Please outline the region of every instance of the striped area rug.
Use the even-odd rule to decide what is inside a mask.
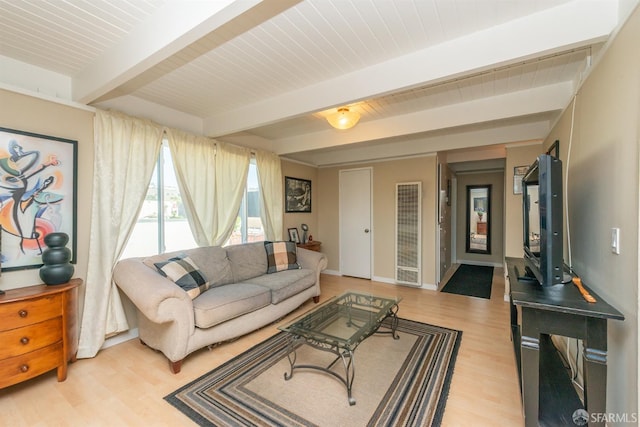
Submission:
[[[288,336],[282,331],[164,398],[197,424],[206,426],[439,426],[441,422],[462,332],[399,318],[398,333],[401,339],[395,340],[388,335],[373,335],[361,343],[354,353],[355,377],[352,392],[357,404],[349,406],[345,386],[331,375],[313,370],[296,370],[290,380],[284,380],[284,373],[289,371],[287,352]],[[302,344],[297,351],[297,363],[328,365],[334,359],[333,355]],[[339,361],[333,368],[342,375],[345,367]]]

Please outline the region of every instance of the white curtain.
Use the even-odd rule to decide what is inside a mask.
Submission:
[[[233,231],[246,186],[248,171],[252,152],[248,149],[218,142],[216,149],[215,173],[216,177],[216,202],[214,206],[214,219],[217,226],[213,239],[213,245],[217,246],[225,243]]]
[[[186,133],[175,129],[167,130],[170,149],[180,192],[190,227],[195,240],[200,247],[213,245],[214,237],[217,232],[214,211],[216,203],[216,174],[215,163],[216,141],[209,138]]]
[[[283,189],[281,165],[281,160],[276,154],[268,152],[256,151],[255,155],[258,172],[260,190],[261,206],[261,218],[265,234],[266,240],[279,240],[283,239]]]
[[[249,149],[218,142],[208,138],[193,135],[177,130],[168,130],[170,148],[182,198],[193,235],[199,246],[218,246],[224,244],[233,231],[245,188],[251,153]]]
[[[94,123],[94,170],[91,229],[90,234],[89,257],[78,357],[83,358],[94,357],[102,346],[106,336],[127,330],[128,326],[117,288],[112,281],[112,270],[120,256],[137,219],[142,204],[161,148],[163,128],[151,122],[133,118],[117,113],[97,110]]]

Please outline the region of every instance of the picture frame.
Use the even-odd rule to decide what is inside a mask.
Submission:
[[[299,233],[297,227],[293,227],[295,228],[288,228],[289,240],[294,242],[297,244],[301,243],[300,242]]]
[[[523,166],[518,166],[514,167],[513,188],[513,194],[522,194],[522,178],[526,173],[529,167],[527,164]]]
[[[42,252],[46,247],[43,237],[52,232],[63,232],[68,234],[71,253],[71,263],[76,263],[77,241],[77,141],[68,139],[0,127],[0,178],[4,184],[0,188],[0,238],[2,242],[2,262],[1,271],[9,271],[39,268],[43,265]]]
[[[311,213],[312,192],[312,184],[310,180],[285,176],[285,212],[290,213],[296,212]]]

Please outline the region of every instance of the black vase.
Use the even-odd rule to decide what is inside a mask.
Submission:
[[[42,254],[42,259],[44,266],[40,268],[39,274],[42,281],[48,285],[57,285],[67,283],[73,275],[74,271],[74,267],[70,264],[71,256],[71,251],[66,246],[70,237],[66,233],[60,232],[48,233],[43,239],[47,247]]]

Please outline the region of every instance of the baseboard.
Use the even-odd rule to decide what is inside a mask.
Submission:
[[[342,275],[339,271],[326,269],[321,272],[323,274],[325,274],[338,276],[342,276]]]
[[[504,267],[504,264],[500,262],[487,262],[468,260],[462,260],[458,259],[456,262],[459,264],[464,264],[480,266],[490,266],[500,268]]]
[[[101,349],[105,349],[127,341],[133,339],[138,338],[139,334],[138,332],[138,328],[134,328],[127,331],[106,339],[101,348]]]
[[[390,278],[379,276],[373,276],[372,279],[374,281],[389,284],[396,284],[395,280]]]
[[[377,282],[395,285],[402,286],[412,287],[420,289],[432,290],[437,291],[437,285],[424,283],[420,286],[415,286],[397,283],[394,278],[390,278],[379,276],[374,276],[370,279]],[[325,274],[339,276],[343,276],[339,271],[331,270],[323,270],[322,273]]]
[[[423,283],[419,286],[410,285],[408,284],[398,283],[392,278],[383,277],[379,276],[375,276],[371,279],[378,282],[385,283],[400,286],[413,287],[413,288],[429,290],[437,290],[437,285],[431,284]]]

